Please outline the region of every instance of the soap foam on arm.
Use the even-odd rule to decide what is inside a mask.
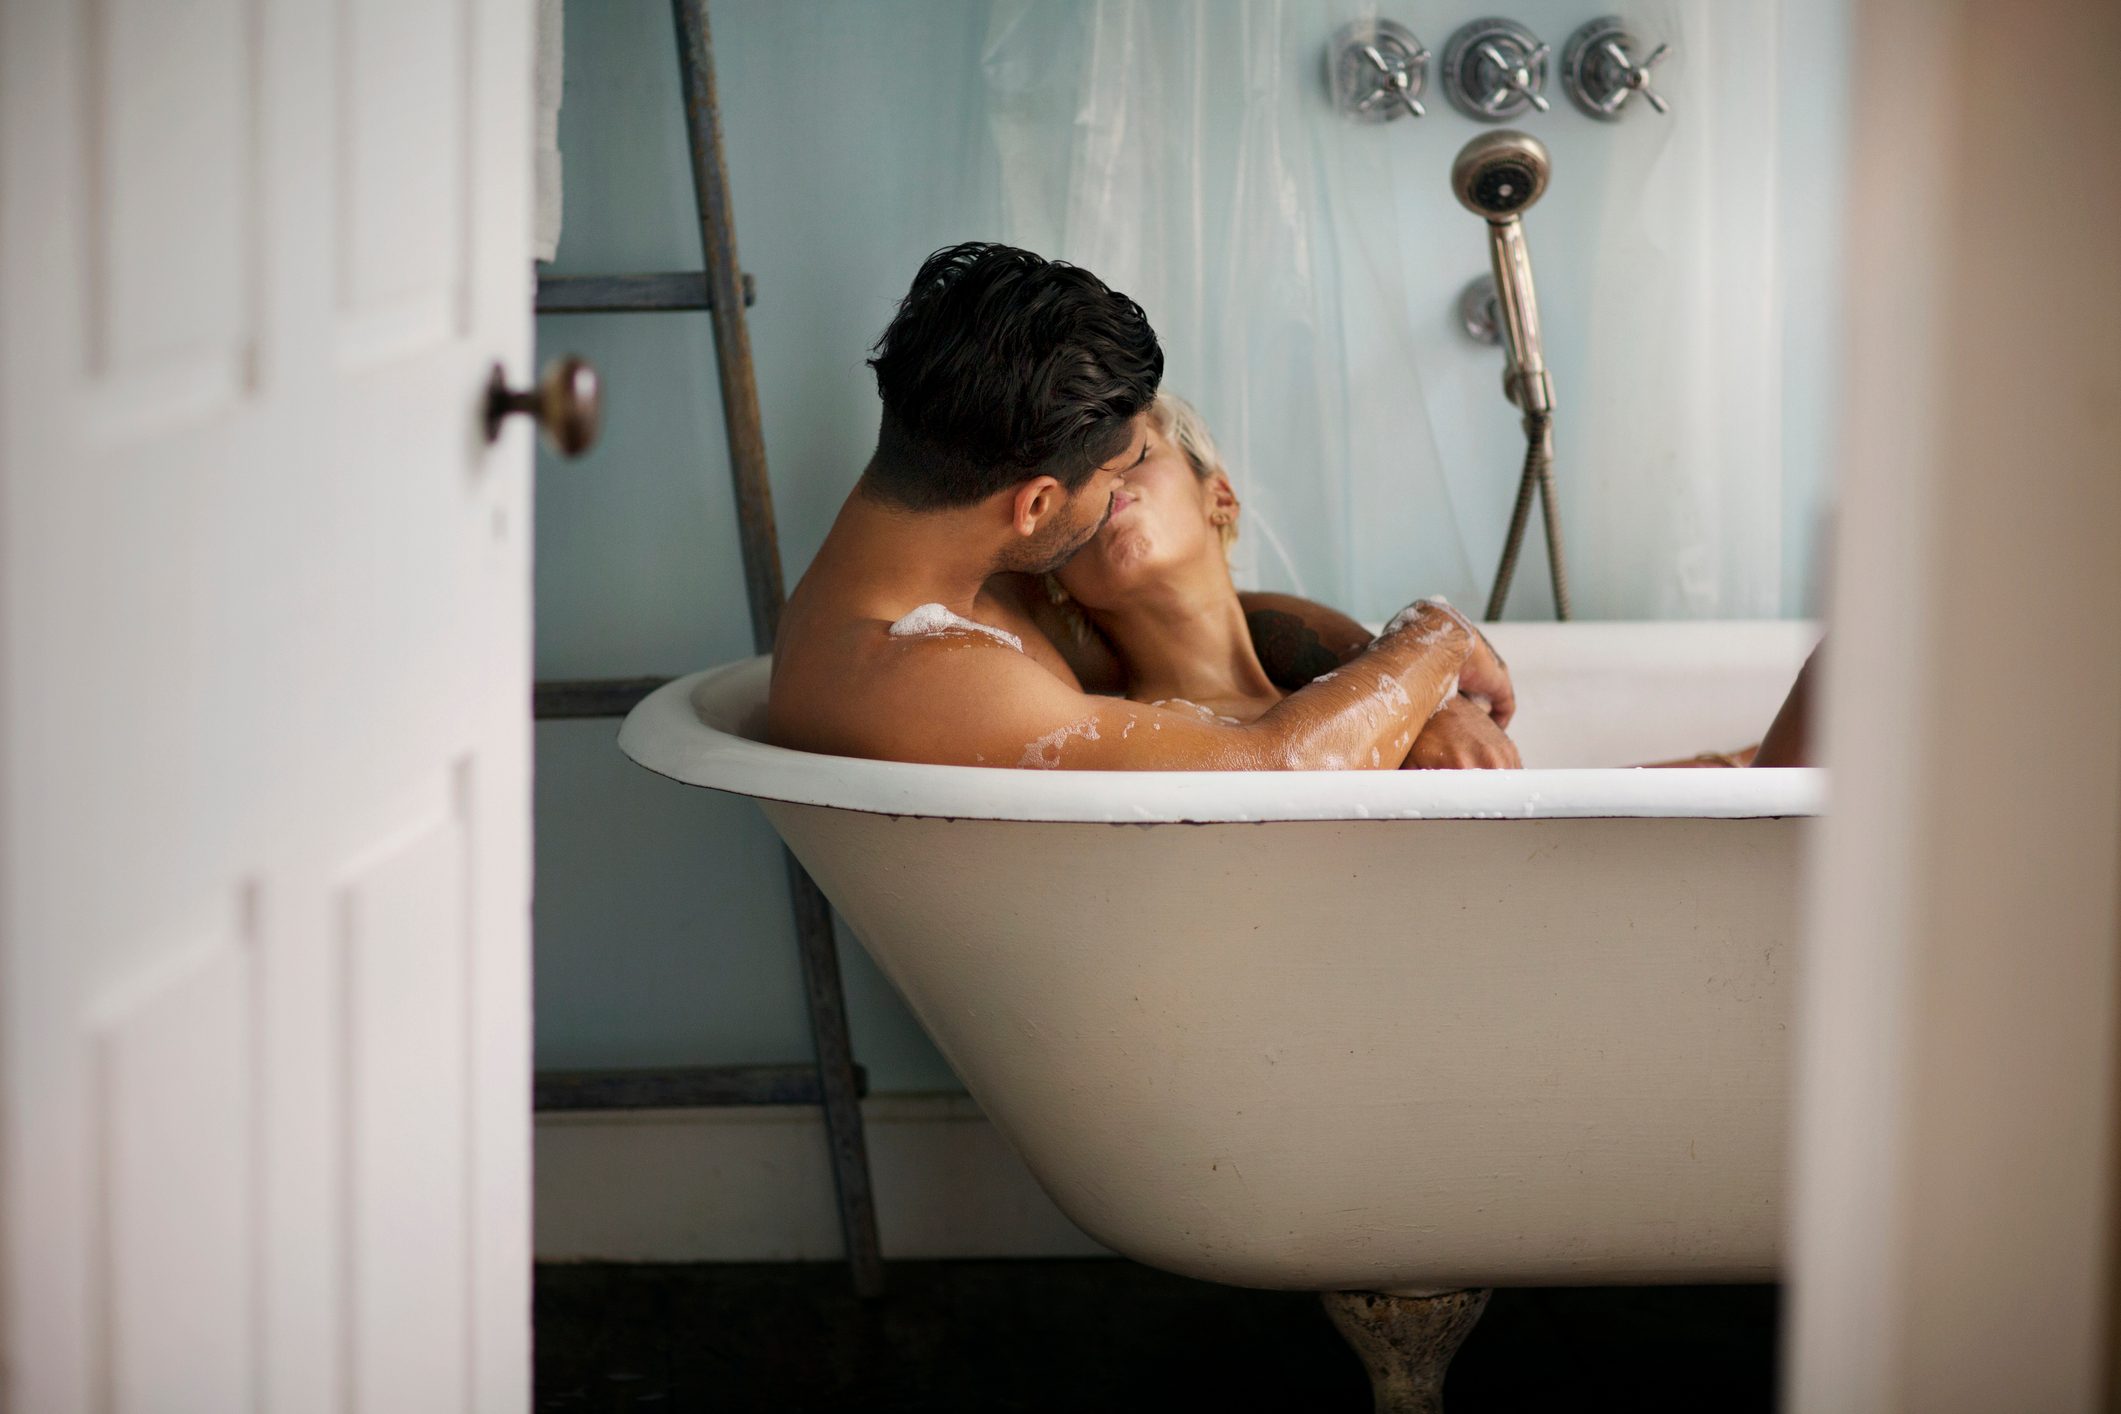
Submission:
[[[1437,611],[1450,623],[1462,629],[1471,637],[1477,633],[1470,621],[1445,599],[1439,596],[1420,599],[1404,608],[1387,623],[1378,639],[1388,638],[1417,622],[1425,610]],[[1427,644],[1439,641],[1449,633],[1449,627],[1437,625],[1423,631],[1416,641]]]

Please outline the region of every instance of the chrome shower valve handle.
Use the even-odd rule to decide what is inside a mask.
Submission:
[[[1579,27],[1564,48],[1563,83],[1576,105],[1589,116],[1610,122],[1619,118],[1629,97],[1638,93],[1658,114],[1669,114],[1670,104],[1650,86],[1650,71],[1667,57],[1671,46],[1661,43],[1641,60],[1633,58],[1637,42],[1617,17],[1606,16]]]
[[[1429,56],[1426,49],[1419,47],[1401,64],[1390,64],[1373,44],[1364,44],[1359,47],[1363,55],[1379,72],[1381,83],[1377,89],[1356,104],[1357,111],[1367,111],[1381,100],[1388,98],[1402,105],[1411,116],[1423,117],[1426,110],[1411,93],[1413,69],[1426,63]]]
[[[1455,32],[1445,48],[1440,74],[1448,98],[1460,112],[1479,121],[1503,121],[1531,109],[1545,113],[1551,108],[1544,94],[1550,48],[1524,26],[1511,20],[1491,17],[1472,21]]]
[[[1533,82],[1532,75],[1535,68],[1542,68],[1550,50],[1543,42],[1528,54],[1518,53],[1504,54],[1492,43],[1483,43],[1478,51],[1494,68],[1501,85],[1489,97],[1487,107],[1498,108],[1509,103],[1513,92],[1519,95],[1539,112],[1550,112],[1550,106]]]
[[[1610,40],[1604,47],[1619,66],[1625,70],[1625,89],[1615,96],[1614,105],[1617,110],[1630,93],[1639,93],[1659,114],[1668,114],[1670,110],[1667,102],[1649,86],[1649,71],[1669,53],[1669,45],[1661,43],[1639,64],[1632,63],[1624,51]]]
[[[1326,56],[1328,86],[1335,106],[1346,116],[1365,123],[1381,123],[1404,117],[1425,117],[1425,108],[1418,98],[1424,88],[1430,53],[1406,27],[1388,19],[1357,20],[1342,27],[1329,42]]]

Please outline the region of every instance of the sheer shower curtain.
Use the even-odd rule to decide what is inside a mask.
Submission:
[[[1452,314],[1460,287],[1486,270],[1484,230],[1449,194],[1447,169],[1462,144],[1486,128],[1451,109],[1431,74],[1426,118],[1361,126],[1333,112],[1323,82],[1327,37],[1366,7],[1315,0],[991,0],[983,56],[987,123],[1001,163],[1003,239],[1085,265],[1144,304],[1167,347],[1169,385],[1200,405],[1232,461],[1246,509],[1237,565],[1242,583],[1295,589],[1379,618],[1421,592],[1480,602],[1496,565],[1522,454],[1515,412],[1500,395],[1500,352],[1467,340]],[[1555,176],[1527,223],[1557,394],[1560,494],[1578,615],[1595,618],[1769,616],[1799,607],[1809,524],[1819,472],[1785,454],[1784,427],[1794,414],[1814,463],[1831,393],[1828,321],[1798,321],[1819,349],[1791,354],[1783,279],[1790,214],[1782,109],[1806,78],[1789,68],[1790,26],[1772,6],[1669,1],[1629,12],[1638,35],[1675,51],[1656,76],[1674,111],[1600,124],[1572,108],[1558,85],[1558,54],[1582,7],[1524,0],[1509,11],[1554,46],[1549,111],[1516,120],[1552,149]],[[1542,551],[1532,548],[1516,583],[1513,617],[1550,613]],[[1454,26],[1489,11],[1477,4],[1400,16],[1439,54]],[[1823,181],[1837,169],[1839,130],[1816,119],[1803,126]],[[1813,25],[1805,58],[1833,42],[1832,25]]]

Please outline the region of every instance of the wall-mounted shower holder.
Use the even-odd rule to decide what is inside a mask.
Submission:
[[[1326,56],[1328,85],[1337,110],[1359,122],[1383,123],[1407,116],[1422,117],[1426,110],[1418,99],[1425,86],[1429,52],[1405,26],[1382,18],[1357,20],[1341,28],[1330,41]]]
[[[1472,280],[1462,288],[1454,304],[1456,323],[1471,340],[1484,345],[1499,346],[1504,342],[1503,321],[1497,284],[1492,274],[1484,274]]]
[[[1462,114],[1480,121],[1499,122],[1513,118],[1530,108],[1544,113],[1551,107],[1544,95],[1549,48],[1526,27],[1508,19],[1490,17],[1471,21],[1451,35],[1440,66],[1440,82],[1449,100]]]
[[[1618,121],[1630,96],[1637,93],[1659,114],[1669,113],[1669,103],[1649,86],[1650,70],[1668,55],[1669,45],[1661,43],[1638,61],[1638,44],[1617,16],[1604,16],[1577,28],[1565,45],[1561,71],[1563,86],[1578,108],[1591,117],[1605,121]]]

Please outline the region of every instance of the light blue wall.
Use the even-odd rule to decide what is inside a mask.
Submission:
[[[1843,202],[1849,125],[1848,62],[1850,17],[1847,0],[1795,0],[1781,7],[1782,48],[1795,61],[1786,65],[1778,88],[1778,120],[1783,136],[1776,179],[1786,198],[1779,203],[1783,259],[1785,336],[1783,378],[1785,615],[1817,617],[1824,613],[1824,588],[1819,578],[1831,516],[1831,468],[1835,463],[1842,405],[1841,344]]]
[[[847,30],[846,15],[886,0],[722,0],[712,8],[722,111],[742,262],[759,286],[750,324],[786,575],[792,584],[812,555],[874,441],[875,398],[863,358],[922,255],[942,244],[1000,234],[1000,184],[990,146],[974,140],[988,0],[889,0],[890,25]],[[650,777],[618,756],[610,722],[553,722],[537,728],[536,1061],[543,1068],[807,1059],[809,1044],[775,837],[752,806]],[[703,315],[541,317],[540,356],[579,351],[603,371],[609,404],[603,445],[576,464],[539,457],[536,552],[537,672],[542,679],[675,674],[751,652],[708,318]],[[556,273],[694,269],[700,262],[668,4],[661,0],[570,0],[560,144],[565,164],[565,226]],[[1791,399],[1784,546],[1792,586],[1805,584],[1834,414],[1815,365],[1832,338],[1833,205],[1786,205],[1784,237],[1806,309],[1791,321],[1806,340],[1786,376]],[[842,945],[857,1053],[879,1091],[955,1088],[954,1079],[857,946]],[[1840,70],[1830,61],[1792,74],[1785,99],[1803,140],[1786,148],[1784,182],[1820,179],[1819,162],[1839,163]],[[1839,3],[1792,6],[1791,39],[1832,60],[1839,54]],[[1441,37],[1449,23],[1422,15],[1424,37]]]

